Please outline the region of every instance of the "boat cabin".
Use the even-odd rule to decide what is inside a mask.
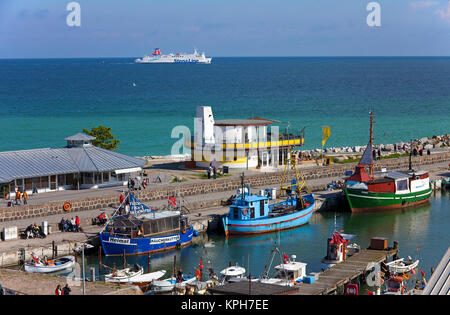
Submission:
[[[238,266],[231,266],[224,269],[220,272],[221,277],[220,278],[220,282],[224,283],[231,282],[236,282],[240,281],[246,277],[244,276],[246,271],[244,267]]]
[[[404,288],[404,278],[400,276],[394,276],[396,277],[392,277],[386,281],[386,292],[383,294],[388,294],[399,295],[403,294],[405,289]]]
[[[168,234],[173,234],[188,229],[187,217],[181,216],[179,211],[154,211],[154,212],[137,215],[129,214],[118,216],[106,227],[106,231],[117,236],[132,238],[147,237],[156,235],[161,236]]]
[[[285,214],[290,210],[298,210],[297,204],[300,208],[301,203],[297,201],[298,197],[290,196],[285,200],[277,203],[268,204],[271,199],[272,201],[270,190],[263,191],[265,195],[251,195],[249,186],[243,189],[239,189],[237,197],[233,200],[233,204],[230,206],[230,210],[228,214],[228,218],[235,220],[250,220],[266,218],[275,216]]]
[[[327,253],[326,259],[330,261],[341,262],[345,260],[346,258],[346,249],[349,242],[349,240],[345,239],[340,233],[336,231],[331,238],[328,238]]]
[[[352,189],[365,190],[369,192],[378,193],[408,194],[426,189],[430,187],[429,175],[428,172],[422,171],[414,172],[416,171],[403,172],[397,171],[376,173],[374,177],[370,177],[365,171],[363,165],[356,165],[355,173],[346,179],[346,187]]]
[[[295,255],[292,255],[292,260],[287,261],[282,264],[279,265],[274,267],[276,272],[275,277],[279,279],[286,280],[298,280],[303,279],[306,275],[306,269],[307,263],[299,262],[295,261]]]

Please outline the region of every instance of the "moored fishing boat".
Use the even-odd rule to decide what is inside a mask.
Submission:
[[[42,273],[49,273],[63,270],[68,269],[74,266],[75,262],[75,256],[66,256],[59,258],[49,260],[45,259],[40,259],[33,253],[31,254],[32,260],[29,262],[25,262],[24,267],[25,271],[29,272]]]
[[[104,229],[100,234],[100,238],[103,250],[106,256],[131,255],[169,250],[188,245],[191,243],[194,232],[193,226],[188,224],[188,218],[182,215],[180,211],[160,211],[151,209],[138,201],[133,194],[129,194],[126,199],[129,204],[129,212],[124,214],[115,215],[109,220]]]
[[[238,195],[233,201],[228,214],[223,219],[223,223],[224,231],[226,236],[233,234],[258,234],[272,232],[296,227],[304,225],[308,223],[314,211],[314,205],[315,201],[313,193],[301,196],[301,189],[307,184],[300,185],[299,176],[292,180],[291,184],[286,186],[282,185],[281,189],[286,191],[286,199],[282,201],[274,200],[276,196],[271,196],[268,192],[264,195],[252,195],[248,186],[244,186],[244,179],[242,174],[242,188],[238,190]],[[295,163],[294,168],[298,173]]]
[[[415,261],[410,257],[408,257],[408,259],[401,258],[385,264],[389,267],[389,271],[395,274],[402,274],[410,272],[410,271],[418,266],[419,262],[419,260],[415,260]]]
[[[275,245],[272,251],[272,255],[269,266],[266,269],[263,275],[259,281],[262,283],[273,284],[284,286],[292,286],[303,281],[303,280],[306,275],[306,263],[296,261],[296,255],[291,255],[291,257],[285,254],[282,255],[279,249]],[[281,262],[280,264],[274,267],[275,271],[275,276],[273,277],[268,276],[269,271],[275,256],[278,252]]]
[[[370,112],[370,140],[353,174],[346,179],[346,186],[344,190],[347,199],[352,212],[371,211],[407,207],[427,202],[431,195],[432,191],[428,172],[424,171],[413,171],[411,164],[411,154],[410,161],[409,171],[405,172],[397,172],[399,171],[374,173],[372,146],[373,132],[373,116]],[[369,174],[366,173],[365,166],[369,166]]]

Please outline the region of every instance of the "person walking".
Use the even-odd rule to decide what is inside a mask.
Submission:
[[[216,176],[217,170],[215,166],[213,168],[213,178],[216,179]]]
[[[25,190],[23,194],[23,201],[24,205],[28,204],[28,199],[29,197],[26,190]]]
[[[207,169],[207,178],[210,179],[211,177],[211,169],[209,166]]]

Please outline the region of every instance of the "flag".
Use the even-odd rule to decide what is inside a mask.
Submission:
[[[321,128],[323,129],[323,130],[322,147],[326,144],[325,143],[329,137],[330,135],[330,128],[329,126],[325,126]]]
[[[368,290],[367,291],[367,295],[374,295],[374,293]]]
[[[422,277],[425,278],[425,274],[423,270],[420,270]]]

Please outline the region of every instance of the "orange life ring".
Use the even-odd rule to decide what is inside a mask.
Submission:
[[[243,216],[247,216],[248,212],[248,208],[244,208],[243,210],[242,208],[242,212]]]
[[[71,209],[71,204],[69,202],[65,202],[63,208],[65,211],[70,211]]]

